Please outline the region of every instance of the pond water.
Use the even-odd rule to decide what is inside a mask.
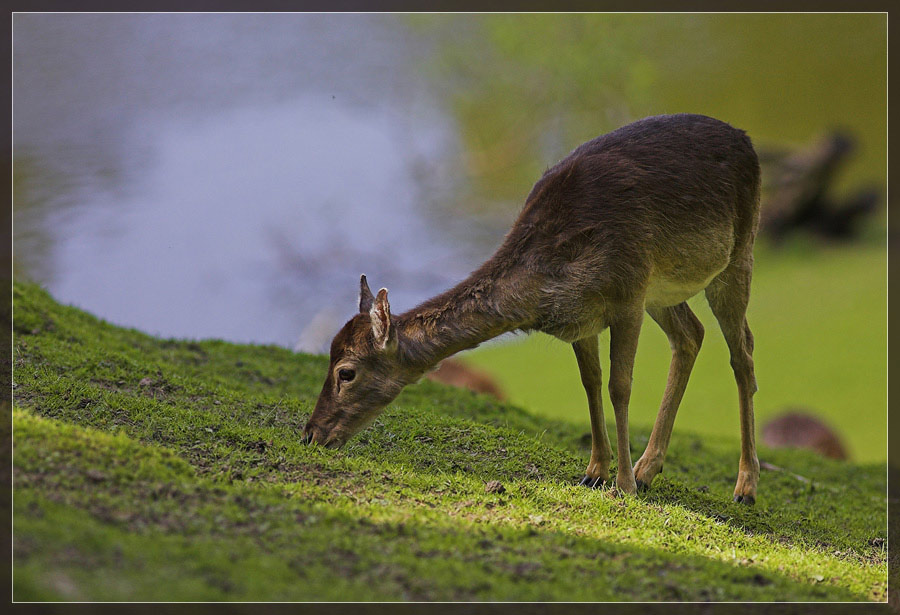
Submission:
[[[416,72],[409,52],[421,47],[395,19],[364,16],[19,15],[15,21],[15,139],[16,173],[15,244],[18,271],[47,285],[58,299],[84,308],[110,321],[166,336],[274,343],[320,351],[336,326],[353,313],[360,273],[367,273],[371,284],[390,286],[392,303],[409,307],[462,277],[491,248],[470,243],[482,235],[432,206],[453,185],[440,175],[449,171],[457,147],[453,125]]]

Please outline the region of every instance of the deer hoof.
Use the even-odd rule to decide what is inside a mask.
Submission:
[[[601,477],[594,478],[587,475],[585,475],[579,484],[593,489],[602,487],[605,485],[606,481]]]
[[[751,495],[742,495],[738,494],[734,496],[733,501],[737,503],[742,503],[749,506],[755,504],[755,497]]]
[[[644,483],[642,480],[638,479],[636,481],[637,492],[644,492],[648,490],[650,485],[648,484],[650,483]]]

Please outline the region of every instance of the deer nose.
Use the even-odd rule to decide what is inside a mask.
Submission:
[[[324,438],[320,429],[308,422],[303,431],[301,441],[305,444],[309,445],[314,441],[323,442]]]

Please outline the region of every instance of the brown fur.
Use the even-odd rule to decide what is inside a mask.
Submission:
[[[322,394],[306,429],[307,440],[340,445],[400,391],[445,357],[511,330],[543,331],[573,344],[589,403],[593,437],[592,456],[582,483],[594,486],[607,481],[611,452],[601,406],[597,335],[607,327],[611,329],[609,390],[616,418],[619,457],[617,487],[628,492],[649,483],[661,469],[674,420],[704,330],[684,301],[703,289],[727,340],[739,393],[742,446],[735,500],[753,503],[759,472],[754,443],[752,395],[756,388],[752,359],[753,338],[745,319],[752,268],[752,249],[759,218],[759,162],[748,137],[741,131],[712,118],[685,114],[647,118],[585,143],[544,174],[527,197],[524,208],[495,255],[457,286],[405,313],[389,317],[394,344],[382,352],[376,348],[388,339],[363,308],[390,313],[384,288],[375,299],[362,277],[359,315],[346,324],[332,347],[331,367]],[[647,450],[632,470],[628,442],[628,412],[634,356],[645,309],[668,335],[673,354],[668,383]],[[347,362],[359,366],[360,378],[340,395],[334,371]]]

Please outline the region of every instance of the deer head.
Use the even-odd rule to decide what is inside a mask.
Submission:
[[[396,325],[392,321],[386,289],[382,288],[374,297],[363,274],[360,280],[359,313],[349,320],[333,339],[330,350],[330,362],[325,381],[314,410],[304,429],[303,439],[307,443],[315,442],[336,449],[373,421],[376,417],[399,393],[406,384],[413,381],[420,375],[403,366],[398,354],[398,335]]]

